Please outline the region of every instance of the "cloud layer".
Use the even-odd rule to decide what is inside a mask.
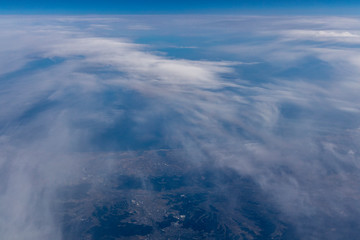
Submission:
[[[355,236],[359,231],[352,223],[359,220],[359,151],[360,126],[359,64],[357,48],[359,38],[358,19],[325,17],[320,18],[280,17],[193,16],[189,19],[178,16],[166,21],[169,16],[135,17],[29,17],[1,17],[0,52],[0,124],[0,168],[2,185],[0,189],[0,234],[7,239],[61,239],[61,232],[52,222],[51,206],[54,190],[66,181],[76,180],[83,165],[76,153],[87,151],[117,151],[127,149],[168,147],[183,150],[191,162],[210,162],[235,169],[241,174],[252,178],[267,192],[287,220],[293,222],[304,239],[340,239],[344,236]],[[158,50],[175,47],[182,48],[188,44],[196,57],[190,59],[164,55]],[[180,39],[165,45],[162,41],[138,45],[135,40],[161,33],[163,38],[174,35]],[[173,30],[182,31],[181,36],[175,34]]]

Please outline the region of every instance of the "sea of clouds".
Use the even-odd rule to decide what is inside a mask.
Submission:
[[[254,180],[271,198],[285,219],[296,225],[297,233],[305,239],[350,239],[360,233],[357,223],[360,219],[360,154],[360,56],[360,19],[339,17],[204,16],[0,16],[0,236],[4,239],[61,239],[61,230],[54,222],[51,208],[56,188],[76,177],[83,167],[75,153],[97,151],[122,151],[126,149],[136,149],[145,141],[147,149],[165,147],[183,150],[193,164],[210,161],[219,166],[229,167]],[[189,57],[176,55],[174,50],[190,51]],[[109,137],[109,131],[122,136]]]

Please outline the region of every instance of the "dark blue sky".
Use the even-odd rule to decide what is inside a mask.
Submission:
[[[360,5],[360,1],[354,0],[343,1],[339,0],[297,0],[293,1],[285,0],[214,0],[152,0],[154,1],[146,0],[50,0],[0,0],[0,12],[5,13],[115,13],[135,14],[168,13],[222,13],[226,12],[239,13],[249,12],[280,13],[328,13],[357,14]]]

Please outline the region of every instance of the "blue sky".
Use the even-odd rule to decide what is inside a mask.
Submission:
[[[222,13],[226,12],[239,13],[250,13],[254,12],[265,13],[281,13],[285,14],[294,13],[313,14],[311,13],[330,14],[356,14],[360,5],[359,1],[352,0],[346,1],[334,0],[332,1],[318,0],[289,1],[285,0],[231,0],[224,1],[216,0],[209,1],[203,0],[192,1],[188,0],[177,0],[171,1],[157,0],[153,1],[143,0],[91,0],[87,1],[83,0],[56,0],[52,1],[44,0],[36,0],[32,1],[26,0],[2,0],[0,3],[0,12],[5,13],[100,13],[107,13],[114,14],[118,13],[133,14],[173,13]]]

